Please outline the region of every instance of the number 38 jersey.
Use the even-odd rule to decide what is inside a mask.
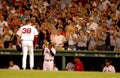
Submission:
[[[39,34],[38,33],[38,32],[36,28],[32,26],[28,25],[24,25],[26,26],[22,26],[17,32],[17,35],[21,37],[21,40],[32,40],[33,41],[34,40],[34,36]]]

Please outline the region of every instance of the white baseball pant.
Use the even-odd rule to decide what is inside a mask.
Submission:
[[[26,65],[27,57],[28,52],[29,52],[30,62],[29,60],[30,66],[30,68],[33,68],[34,66],[34,58],[33,45],[33,41],[22,41],[22,48],[23,52],[22,63],[22,68],[25,69],[26,69]]]
[[[52,71],[53,70],[54,62],[53,60],[50,60],[46,61],[48,60],[44,60],[43,66],[43,70],[47,70]]]

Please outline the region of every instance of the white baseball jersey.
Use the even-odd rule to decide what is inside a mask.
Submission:
[[[10,65],[8,69],[20,70],[20,69],[18,65],[15,65],[11,67]]]
[[[74,71],[74,67],[75,67],[73,63],[72,62],[68,62],[66,66],[66,69],[69,71]]]
[[[48,60],[52,60],[50,59],[54,60],[54,55],[53,57],[50,53],[50,50],[47,48],[45,48],[44,53],[44,59]],[[53,48],[51,48],[52,52],[55,54],[56,54],[56,50]]]
[[[110,66],[107,67],[106,65],[103,69],[103,72],[113,72],[114,74],[115,70],[114,66],[110,65]]]
[[[54,68],[53,69],[54,65],[54,56],[52,56],[49,49],[47,48],[45,48],[44,51],[44,57],[43,70],[47,70],[52,71]],[[55,56],[56,53],[56,50],[53,48],[51,48],[51,50]]]
[[[17,33],[20,37],[21,35],[21,40],[24,40],[22,41],[27,40],[25,41],[29,40],[33,41],[34,40],[34,36],[39,34],[38,33],[38,32],[36,28],[32,26],[28,25],[24,25],[26,26],[22,26],[18,31]]]

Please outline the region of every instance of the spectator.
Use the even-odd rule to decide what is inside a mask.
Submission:
[[[8,24],[7,21],[4,20],[4,16],[0,15],[0,39],[2,36],[2,34],[5,27],[9,25]]]
[[[103,28],[99,28],[96,36],[97,40],[96,38],[97,42],[96,40],[96,49],[99,50],[105,50],[105,43],[106,35],[103,31]]]
[[[13,61],[9,61],[9,68],[7,69],[19,70],[20,70],[20,67],[18,65],[14,64],[14,62]]]
[[[50,39],[50,41],[51,43],[55,41],[52,40],[57,36],[57,31],[58,30],[55,29],[51,30]]]
[[[88,50],[96,50],[96,40],[95,31],[93,30],[91,30],[90,35],[88,38]]]
[[[111,48],[110,39],[110,34],[111,33],[107,32],[106,33],[105,46],[106,46],[105,50],[109,50],[110,52]]]
[[[17,46],[18,39],[16,34],[18,30],[17,28],[14,28],[13,33],[10,40],[12,42],[14,50],[15,48],[16,50],[16,44]]]
[[[118,27],[116,28],[115,37],[115,50],[116,52],[120,52],[120,28]]]
[[[61,0],[61,9],[65,9],[67,5],[68,3],[69,5],[68,1],[70,0]]]
[[[82,62],[79,58],[80,57],[76,57],[74,58],[75,64],[74,71],[84,71],[84,66]]]
[[[37,22],[35,17],[30,18],[33,19],[31,21],[35,28],[39,29],[39,24]]]
[[[75,29],[71,26],[69,26],[68,31],[66,33],[66,38],[68,42],[69,48],[72,50],[77,50],[77,39],[78,37],[74,30]]]
[[[53,43],[56,49],[57,50],[61,50],[63,48],[64,44],[66,41],[66,39],[64,35],[62,35],[60,30],[61,29],[57,30],[57,34],[54,38],[52,43]]]
[[[108,59],[105,60],[105,65],[103,69],[103,72],[108,72],[115,73],[116,72],[114,66],[112,66],[112,61]]]
[[[46,39],[50,42],[52,42],[50,38],[52,28],[53,29],[57,29],[62,28],[64,33],[67,33],[65,34],[69,46],[71,49],[71,44],[73,48],[75,46],[74,51],[76,48],[76,44],[77,44],[76,40],[77,36],[75,36],[75,34],[78,34],[79,29],[83,30],[85,34],[87,31],[85,30],[89,30],[91,33],[91,29],[95,31],[96,38],[97,36],[97,31],[99,28],[100,27],[106,27],[111,28],[109,27],[113,24],[117,25],[119,27],[120,8],[120,5],[119,0],[99,0],[95,1],[91,0],[52,0],[40,0],[42,1],[36,0],[29,0],[19,1],[13,0],[15,1],[9,0],[4,0],[0,2],[0,28],[1,36],[4,32],[4,28],[9,25],[10,29],[14,32],[13,28],[18,28],[24,24],[25,24],[24,20],[32,18],[32,22],[35,27],[39,29],[40,27],[40,33],[38,38],[39,40],[39,48],[41,49],[43,44],[43,40]],[[74,37],[76,38],[72,39],[72,37],[70,40],[70,35],[68,35],[69,32],[68,31],[66,32],[65,27],[66,29],[68,25],[68,30],[73,31],[74,29]],[[102,43],[98,43],[98,40],[96,40],[97,46]],[[2,39],[4,43],[4,41],[6,39]],[[114,43],[110,45],[114,46]],[[112,42],[111,38],[110,41]],[[7,47],[5,46],[4,46],[5,48]],[[67,22],[70,21],[72,22]],[[111,37],[111,32],[110,35]],[[78,30],[77,28],[78,26]],[[46,32],[46,36],[45,34]],[[4,38],[3,36],[2,38]],[[74,49],[72,48],[72,50]],[[43,25],[45,26],[42,26]]]
[[[46,0],[42,0],[39,2],[42,2],[44,8],[48,7],[49,5],[48,1]]]
[[[13,33],[14,32],[10,29],[11,28],[7,26],[4,30],[4,31],[2,35],[4,42],[4,48],[8,48],[8,45],[11,37]]]
[[[86,50],[87,48],[87,37],[81,29],[79,32],[78,38],[77,49],[78,50]]]
[[[47,32],[47,27],[46,23],[42,23],[42,25],[41,25],[38,37],[39,43],[39,48],[42,48],[43,42],[44,38],[45,39],[49,40],[47,38],[48,30]]]
[[[34,47],[35,49],[39,49],[38,38],[38,36],[35,36],[34,40],[33,44],[34,42]]]
[[[17,47],[13,47],[13,44],[10,40],[8,44],[8,49],[15,49]]]
[[[94,30],[95,32],[95,36],[96,34],[96,33],[99,27],[94,18],[92,17],[90,17],[89,20],[91,22],[87,23],[87,26],[89,31]]]
[[[115,31],[115,26],[111,26],[109,31],[110,33],[110,45],[111,43],[110,47],[111,45],[111,50],[114,51],[115,45],[115,39],[114,35]]]
[[[1,39],[0,40],[0,48],[4,48],[4,45]]]

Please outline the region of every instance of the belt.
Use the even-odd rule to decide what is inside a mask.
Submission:
[[[44,59],[44,61],[50,62],[48,61],[53,61],[53,59],[48,59],[50,60]]]

